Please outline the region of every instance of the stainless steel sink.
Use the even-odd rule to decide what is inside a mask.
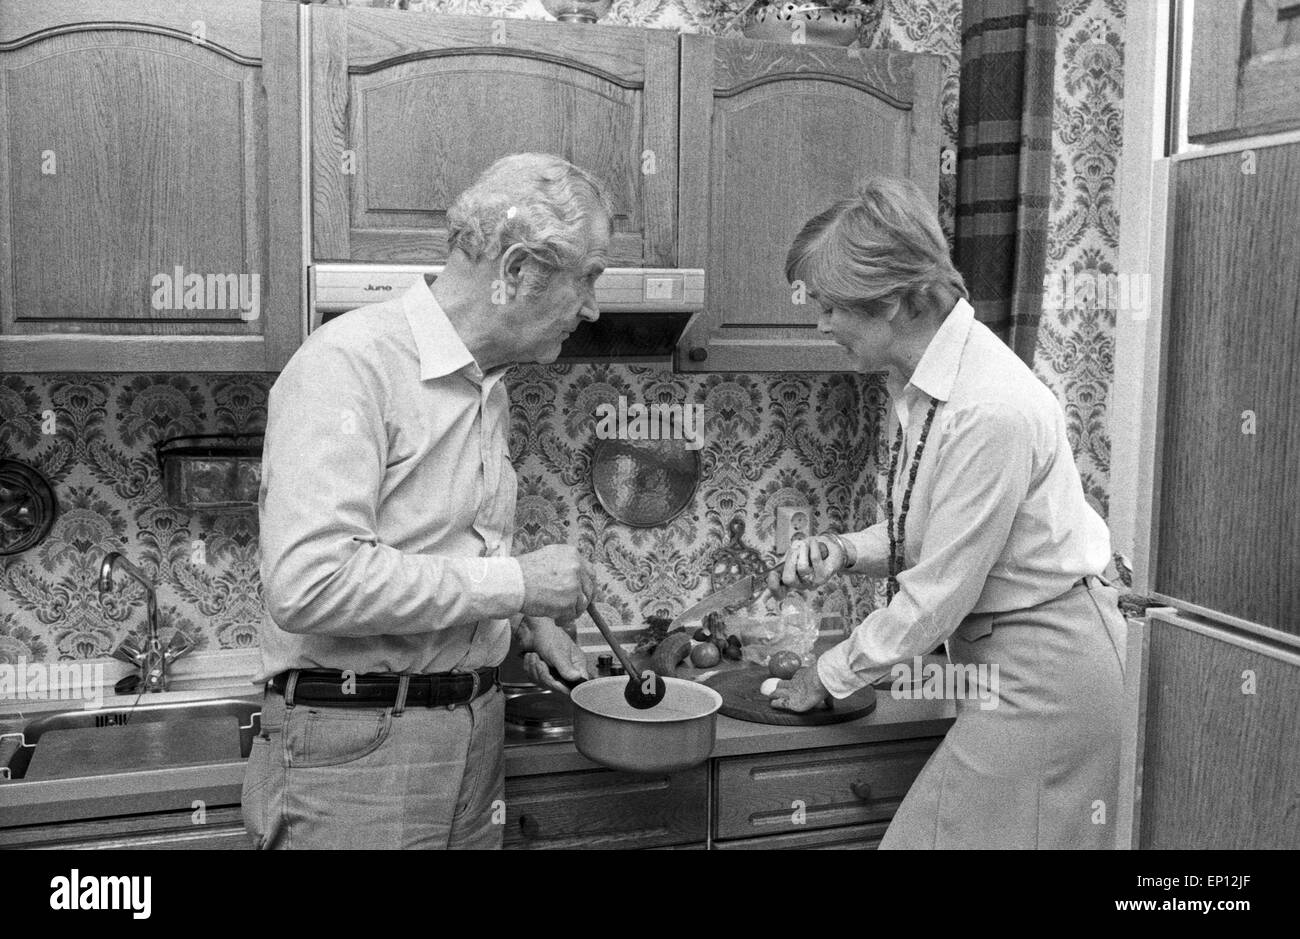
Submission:
[[[59,711],[35,718],[24,725],[20,735],[6,735],[8,740],[0,739],[0,753],[12,749],[14,740],[18,740],[19,746],[6,761],[0,761],[0,777],[7,767],[10,780],[23,779],[42,735],[54,730],[100,728],[150,722],[177,722],[200,718],[235,717],[239,726],[240,754],[246,758],[250,752],[253,739],[260,731],[260,714],[261,702],[259,698],[224,698],[208,700],[166,703],[143,703],[134,707]],[[129,769],[157,769],[161,766],[130,766]]]

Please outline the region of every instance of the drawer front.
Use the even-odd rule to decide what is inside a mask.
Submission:
[[[47,849],[251,849],[252,843],[244,827],[240,805],[208,807],[202,824],[196,824],[192,810],[186,810],[27,826],[0,831],[0,848]]]
[[[787,849],[818,850],[840,849],[845,850],[875,850],[883,838],[890,822],[878,822],[871,824],[775,835],[715,843],[715,850],[783,850]]]
[[[942,737],[717,760],[715,839],[729,839],[889,821],[932,752],[940,745]]]
[[[707,769],[705,765],[669,776],[647,776],[596,770],[506,779],[506,827],[503,844],[507,848],[643,848],[704,842],[707,836]]]

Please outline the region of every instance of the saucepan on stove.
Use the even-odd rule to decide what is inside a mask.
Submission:
[[[613,676],[587,680],[574,687],[570,693],[574,716],[574,743],[579,752],[592,761],[613,769],[641,773],[664,773],[680,771],[697,765],[710,757],[715,741],[717,712],[722,705],[722,697],[715,690],[692,681],[670,677],[662,679],[666,687],[663,699],[656,706],[646,709],[633,708],[625,699],[626,677]]]

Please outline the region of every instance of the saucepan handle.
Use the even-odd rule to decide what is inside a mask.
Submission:
[[[585,678],[569,679],[562,677],[554,667],[548,664],[548,669],[552,678],[571,690],[588,679]]]

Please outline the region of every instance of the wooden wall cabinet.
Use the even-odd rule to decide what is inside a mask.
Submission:
[[[0,24],[0,172],[0,371],[93,370],[276,370],[301,340],[301,253],[297,246],[298,125],[291,108],[297,90],[290,50],[264,45],[263,17],[288,44],[295,41],[296,6],[286,3],[169,2],[148,0],[127,4],[90,0],[11,0]],[[265,87],[277,82],[283,93],[269,96]],[[272,183],[284,191],[271,198]]]
[[[1193,39],[1188,116],[1188,138],[1195,142],[1206,143],[1253,135],[1277,132],[1300,127],[1300,0],[1212,0],[1196,4],[1193,13]]]
[[[707,270],[707,306],[678,346],[678,367],[685,371],[846,371],[850,363],[839,346],[815,332],[820,307],[811,300],[801,304],[784,276],[785,256],[796,233],[809,218],[852,193],[855,181],[868,174],[885,173],[913,178],[937,207],[940,148],[939,100],[942,72],[938,56],[688,35],[681,38],[681,138],[683,142],[679,212],[680,264]]]
[[[496,159],[515,152],[553,152],[597,174],[610,187],[615,209],[611,266],[672,266],[676,265],[677,119],[677,36],[667,31],[408,13],[399,11],[313,7],[311,11],[312,207],[315,260],[437,264],[447,258],[447,212],[455,198]]]
[[[611,266],[705,268],[709,275],[707,308],[678,350],[685,370],[843,370],[848,364],[839,347],[815,334],[816,304],[796,304],[782,273],[785,250],[800,225],[871,171],[909,175],[937,202],[940,64],[934,56],[687,36],[661,31],[352,8],[221,2],[14,0],[0,30],[0,121],[11,144],[0,155],[0,365],[4,370],[277,371],[303,339],[303,127],[309,134],[311,254],[318,261],[428,264],[447,259],[447,209],[489,163],[513,151],[555,152],[593,171],[609,184],[615,205]]]

